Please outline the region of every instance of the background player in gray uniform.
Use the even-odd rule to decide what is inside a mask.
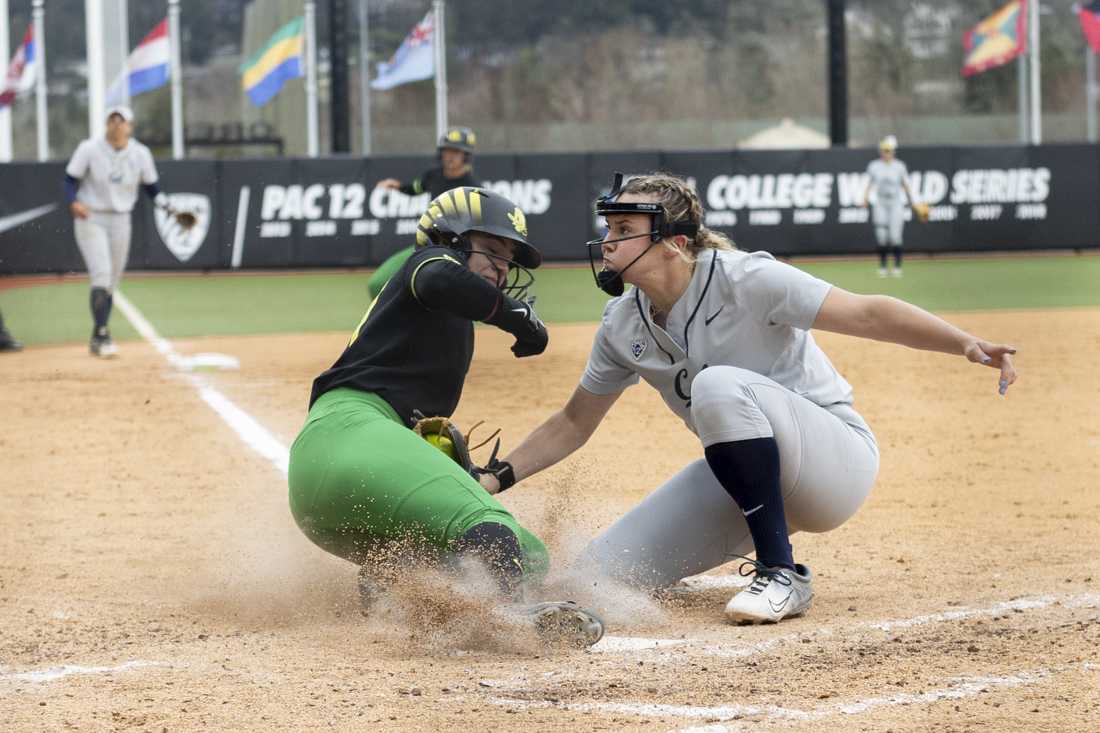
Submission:
[[[868,206],[873,191],[872,220],[879,249],[879,277],[887,276],[888,253],[892,251],[895,263],[890,273],[896,277],[902,277],[902,262],[903,230],[906,205],[902,198],[903,191],[910,207],[917,203],[908,185],[908,171],[906,165],[895,157],[897,145],[896,137],[890,134],[879,143],[880,158],[871,162],[867,168],[868,182],[861,205]]]
[[[699,439],[705,456],[690,463],[589,544],[584,557],[610,577],[644,587],[661,588],[755,550],[752,583],[728,602],[726,616],[736,622],[772,622],[805,612],[812,598],[810,570],[794,561],[788,534],[799,531],[824,532],[839,526],[856,512],[874,484],[880,458],[875,437],[853,406],[852,389],[813,340],[811,327],[964,356],[970,361],[999,369],[1001,394],[1016,379],[1011,347],[979,339],[918,308],[889,296],[851,294],[760,252],[738,252],[724,236],[706,229],[698,195],[679,178],[658,174],[638,177],[597,201],[597,213],[607,218],[609,233],[589,246],[601,246],[604,268],[596,282],[615,297],[607,303],[587,366],[572,397],[504,459],[517,481],[557,462],[584,444],[625,388],[643,379],[658,390],[667,405]],[[484,476],[483,486],[492,493],[499,487],[493,476]],[[639,450],[653,450],[641,434]],[[623,283],[635,285],[624,296]]]
[[[108,111],[106,130],[104,137],[85,139],[76,149],[65,170],[65,191],[74,220],[75,237],[89,274],[91,284],[90,305],[94,324],[90,344],[91,354],[102,357],[113,357],[118,353],[108,329],[114,291],[118,286],[128,258],[131,235],[131,214],[140,184],[157,205],[167,208],[167,197],[159,190],[157,173],[151,152],[147,147],[131,137],[133,114],[128,107],[114,107]]]

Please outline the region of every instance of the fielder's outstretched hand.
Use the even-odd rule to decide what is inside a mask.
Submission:
[[[982,364],[1000,370],[999,394],[1005,395],[1009,386],[1016,381],[1017,373],[1013,363],[1012,357],[1016,352],[1015,347],[978,340],[973,342],[965,349],[964,354],[969,361]]]

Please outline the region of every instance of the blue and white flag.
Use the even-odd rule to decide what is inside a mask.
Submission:
[[[422,21],[413,28],[391,59],[387,62],[378,64],[378,77],[371,82],[371,88],[379,90],[386,90],[405,83],[431,78],[435,75],[434,62],[434,23],[433,12],[429,11]]]
[[[167,84],[170,76],[170,50],[168,28],[168,22],[165,18],[147,35],[128,57],[126,68],[113,82],[106,95],[107,107],[124,103],[124,84],[128,84],[128,97],[133,97]]]

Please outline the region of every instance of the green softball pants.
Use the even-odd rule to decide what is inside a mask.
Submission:
[[[315,544],[330,553],[363,565],[372,561],[372,555],[411,554],[415,560],[441,560],[454,551],[454,543],[467,532],[483,522],[504,525],[516,535],[522,551],[525,577],[543,576],[549,567],[549,555],[542,541],[521,526],[503,506],[455,462],[407,428],[387,402],[375,394],[342,387],[323,394],[312,406],[305,425],[291,447],[288,478],[290,510],[302,531]]]

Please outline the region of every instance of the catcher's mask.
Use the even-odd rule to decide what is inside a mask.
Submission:
[[[530,270],[535,269],[541,264],[541,252],[527,241],[527,224],[523,210],[506,197],[482,188],[460,187],[449,190],[433,199],[419,221],[416,237],[417,246],[440,245],[456,250],[467,260],[473,249],[468,234],[475,231],[506,239],[515,244],[513,260],[482,252],[487,257],[501,261],[508,266],[508,275],[501,289],[507,294],[518,299],[523,299],[534,278]]]
[[[665,239],[678,235],[683,235],[693,239],[698,231],[698,223],[690,221],[668,221],[668,212],[662,204],[645,202],[631,203],[621,203],[614,200],[622,193],[623,173],[615,171],[611,188],[608,194],[596,198],[595,211],[598,216],[622,214],[645,214],[651,216],[650,244],[622,270],[617,271],[606,268],[596,271],[593,247],[600,248],[605,244],[619,242],[643,236],[637,234],[616,239],[599,238],[586,242],[590,267],[597,286],[606,293],[616,297],[623,294],[625,287],[622,277],[624,273],[650,251],[654,245]]]
[[[472,158],[476,148],[476,135],[473,130],[467,127],[452,127],[447,130],[439,139],[437,146],[437,153],[448,148],[462,151],[465,155],[465,159],[468,163]]]

